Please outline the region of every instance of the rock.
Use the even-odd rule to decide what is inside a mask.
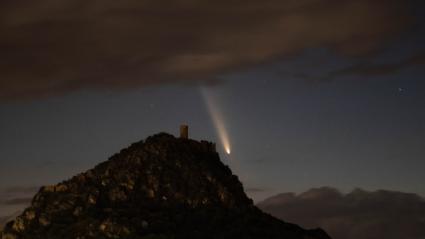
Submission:
[[[16,239],[17,237],[15,235],[7,233],[6,233],[2,235],[2,239]]]
[[[40,218],[39,216],[39,223],[41,226],[45,226],[44,227],[49,225],[50,223],[50,222],[45,216],[41,216]]]
[[[143,220],[141,225],[143,226],[141,227],[145,229],[149,226],[148,222]]]
[[[12,225],[12,229],[15,231],[20,232],[24,231],[25,227],[25,222],[24,218],[20,217],[16,218]]]
[[[43,187],[34,198],[31,205],[13,222],[5,226],[1,239],[36,239],[41,238],[56,239],[135,238],[204,238],[208,239],[247,238],[330,239],[323,230],[306,230],[296,225],[283,222],[260,211],[245,194],[241,183],[228,167],[221,162],[213,144],[205,141],[199,142],[187,139],[182,139],[163,133],[148,138],[144,141],[138,142],[112,156],[108,161],[101,163],[94,168],[56,185]]]
[[[1,234],[1,233],[3,229],[4,225],[5,225],[11,221],[12,221],[17,217],[23,213],[21,212],[17,212],[9,216],[1,217],[0,218],[0,236]]]

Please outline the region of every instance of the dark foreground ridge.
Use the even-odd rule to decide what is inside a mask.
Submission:
[[[322,229],[305,230],[296,225],[283,222],[257,209],[243,191],[243,187],[237,176],[233,175],[230,169],[221,162],[213,144],[208,142],[177,138],[168,134],[162,133],[147,138],[144,142],[135,143],[94,168],[56,185],[42,187],[33,199],[31,206],[13,221],[5,226],[1,239],[46,239],[129,238],[133,239],[204,238],[251,238],[266,239],[270,238],[295,239],[329,239],[327,235]]]

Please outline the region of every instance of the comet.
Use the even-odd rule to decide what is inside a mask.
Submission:
[[[203,88],[201,88],[201,92],[204,100],[206,104],[210,117],[211,116],[213,123],[218,135],[224,149],[227,154],[230,155],[231,151],[231,147],[230,142],[228,135],[228,133],[224,124],[223,116],[216,103],[213,96],[209,93],[207,89]]]

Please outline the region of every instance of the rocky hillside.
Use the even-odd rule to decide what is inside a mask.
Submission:
[[[22,213],[16,212],[18,213],[14,213],[13,215],[8,216],[0,217],[0,233],[6,223],[13,220],[14,219]]]
[[[41,239],[132,238],[263,238],[310,239],[325,239],[329,238],[325,232],[319,229],[305,230],[295,225],[281,221],[261,212],[245,194],[241,183],[228,167],[221,162],[213,144],[205,141],[198,142],[193,140],[175,138],[174,136],[163,133],[148,138],[144,141],[136,143],[114,155],[107,161],[86,172],[53,186],[43,186],[33,199],[32,204],[14,221],[6,224],[1,239]]]

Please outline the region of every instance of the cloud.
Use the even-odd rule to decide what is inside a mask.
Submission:
[[[262,193],[268,191],[266,188],[254,187],[249,187],[245,189],[246,192],[251,193]]]
[[[318,81],[330,81],[339,78],[352,76],[363,77],[383,76],[387,75],[394,74],[406,69],[417,66],[425,66],[425,52],[410,57],[398,62],[394,63],[379,64],[363,63],[357,64],[341,69],[334,71],[332,71],[324,76],[317,78],[307,76],[307,78],[314,79]]]
[[[0,193],[5,194],[34,194],[38,191],[40,187],[34,186],[14,186],[16,187],[12,187],[4,188],[4,189],[0,191]]]
[[[5,200],[1,202],[4,205],[29,205],[31,203],[32,199],[32,197],[23,197],[21,198],[14,198]]]
[[[29,206],[31,202],[33,197],[39,189],[39,187],[31,186],[17,186],[15,187],[4,188],[0,190],[0,217],[4,217],[9,215],[14,212],[23,210],[25,207]]]
[[[343,194],[336,189],[324,187],[325,188],[316,188],[300,194],[288,193],[278,195],[265,200],[257,205],[265,211],[277,217],[303,226],[308,228],[321,227],[330,234],[332,238],[345,239],[380,239],[384,238],[389,239],[398,239],[402,238],[417,239],[425,238],[425,200],[421,197],[415,194],[392,191],[381,190],[372,192],[357,189],[347,194]]]
[[[4,0],[0,2],[0,51],[2,55],[0,62],[0,100],[29,98],[62,93],[83,88],[108,88],[121,89],[176,82],[191,82],[202,79],[210,79],[227,72],[299,53],[305,49],[319,47],[330,49],[342,54],[355,55],[370,53],[380,48],[409,24],[411,19],[408,7],[410,1],[398,0],[338,0],[272,0],[268,1],[246,0],[215,1],[193,0],[168,1],[162,0],[120,0],[66,0],[22,1]]]
[[[40,187],[32,186],[15,186],[17,187],[13,187],[5,188],[0,190],[0,206],[10,206],[28,204],[30,203],[33,196],[38,192],[39,188]]]

